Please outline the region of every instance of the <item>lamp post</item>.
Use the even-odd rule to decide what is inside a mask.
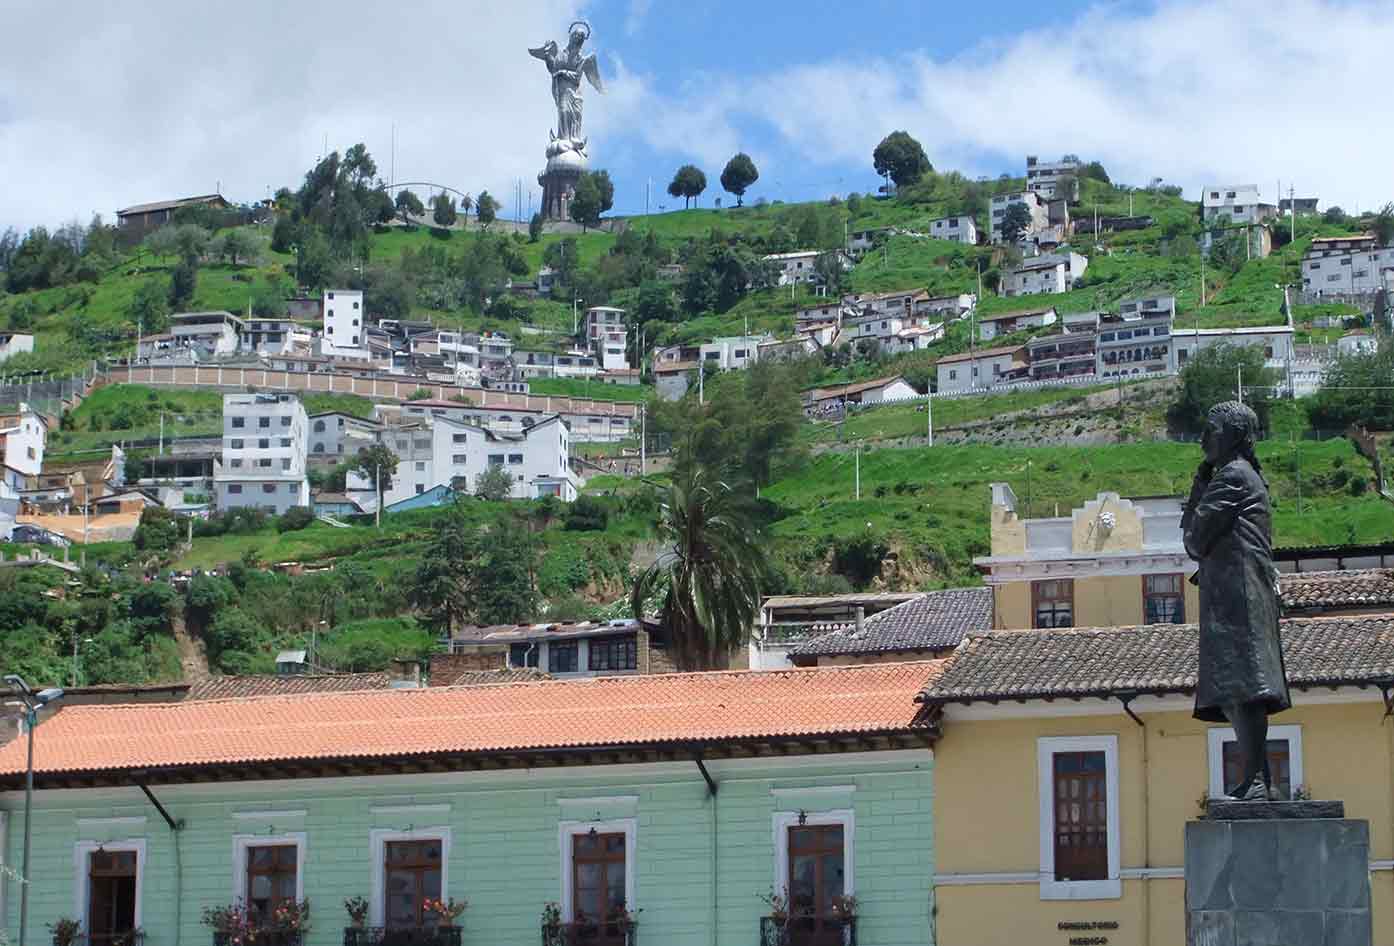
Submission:
[[[11,674],[4,677],[12,693],[21,700],[25,708],[25,723],[27,731],[27,754],[23,843],[21,873],[19,936],[19,945],[24,946],[26,941],[30,861],[31,821],[33,781],[33,760],[34,730],[37,724],[37,710],[62,698],[64,691],[60,688],[48,688],[35,693],[20,676]]]

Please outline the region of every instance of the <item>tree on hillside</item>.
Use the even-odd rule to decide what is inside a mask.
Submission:
[[[529,234],[528,238],[530,243],[538,243],[543,233],[545,221],[541,212],[535,212],[529,223]]]
[[[424,215],[425,209],[419,197],[409,189],[403,189],[397,194],[394,205],[404,224],[410,224],[412,216],[419,217]]]
[[[1087,179],[1096,180],[1109,185],[1111,181],[1104,167],[1099,161],[1095,160],[1088,163],[1083,166],[1080,171],[1080,176]]]
[[[1332,205],[1325,210],[1322,217],[1324,223],[1335,225],[1345,225],[1347,216],[1344,210],[1338,205]]]
[[[814,268],[821,282],[826,288],[828,293],[835,296],[840,295],[843,289],[847,274],[843,264],[844,260],[843,253],[839,248],[822,252],[815,259]]]
[[[635,617],[643,621],[650,597],[661,597],[660,620],[668,636],[670,651],[679,669],[692,670],[727,667],[732,651],[746,644],[760,606],[761,583],[767,571],[764,553],[746,517],[739,515],[731,488],[695,466],[676,474],[660,509],[656,530],[662,553],[636,581],[631,594],[631,609]]]
[[[433,221],[439,227],[447,229],[454,226],[458,219],[454,200],[447,193],[441,193],[432,197],[431,202],[433,209]]]
[[[737,196],[737,207],[743,206],[743,195],[759,178],[758,168],[747,154],[739,152],[730,159],[722,172],[720,180],[724,190]]]
[[[398,467],[399,459],[395,453],[383,444],[375,444],[361,448],[347,467],[349,472],[356,472],[368,479],[374,490],[375,494],[380,490],[384,492],[391,490]]]
[[[495,221],[499,204],[486,190],[481,192],[475,203],[475,208],[480,226],[486,228]]]
[[[1000,233],[1004,243],[1012,244],[1017,242],[1028,230],[1032,223],[1031,213],[1024,203],[1016,202],[1008,205],[1000,225]]]
[[[481,499],[492,501],[503,501],[509,499],[512,493],[513,479],[504,467],[497,465],[491,465],[483,472],[477,475],[475,485],[475,495]]]
[[[128,320],[142,333],[148,335],[165,331],[169,325],[168,290],[152,277],[141,283],[134,294],[126,312]]]
[[[459,203],[461,211],[466,216],[465,224],[468,225],[468,215],[475,207],[475,199],[469,194],[465,194],[460,197]]]
[[[570,205],[570,215],[575,222],[582,224],[583,229],[599,225],[601,214],[612,207],[614,189],[607,170],[584,173],[577,183]]]
[[[185,259],[180,262],[171,273],[168,294],[169,307],[173,310],[180,311],[191,305],[196,291],[198,268],[195,260]]]
[[[1244,400],[1256,413],[1263,427],[1267,429],[1273,388],[1280,380],[1277,371],[1267,368],[1263,347],[1224,344],[1203,349],[1190,357],[1180,374],[1181,384],[1176,400],[1169,406],[1167,413],[1169,423],[1174,429],[1194,433],[1202,431],[1209,409],[1219,402],[1236,399],[1237,387],[1242,372]]]
[[[1376,353],[1340,357],[1325,372],[1322,389],[1313,398],[1309,413],[1314,426],[1325,429],[1344,429],[1354,424],[1381,431],[1394,430],[1394,390],[1390,390],[1390,379],[1394,377],[1394,346],[1386,344]]]
[[[11,225],[0,236],[0,273],[8,270],[10,263],[18,249],[20,243],[19,232]]]
[[[210,256],[220,258],[234,266],[239,265],[239,260],[244,264],[250,263],[258,256],[261,245],[259,240],[247,229],[233,228],[221,232],[209,242],[208,251]]]
[[[476,600],[473,566],[482,552],[480,537],[476,526],[468,521],[459,509],[454,509],[436,522],[412,580],[408,598],[427,622],[446,634],[464,624],[474,612]]]
[[[932,172],[933,168],[920,143],[905,131],[895,131],[885,137],[874,150],[873,156],[876,173],[883,176],[888,174],[897,187],[914,184],[926,174]]]
[[[1375,234],[1381,247],[1386,247],[1394,245],[1394,201],[1382,206],[1374,218],[1371,229]]]
[[[673,179],[668,186],[667,191],[671,197],[682,197],[685,201],[685,209],[691,206],[691,201],[705,191],[707,184],[706,174],[694,165],[688,163],[677,170]]]

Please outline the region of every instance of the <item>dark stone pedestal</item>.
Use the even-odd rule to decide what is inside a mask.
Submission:
[[[1344,811],[1340,802],[1234,802],[1212,801],[1208,818],[1187,823],[1185,831],[1185,872],[1188,946],[1370,946],[1372,938],[1369,875],[1369,822],[1338,817],[1309,817],[1316,811]]]

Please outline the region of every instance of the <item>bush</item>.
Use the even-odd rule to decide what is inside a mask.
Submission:
[[[833,549],[833,571],[844,576],[857,588],[864,587],[881,574],[881,564],[889,550],[887,546],[874,536],[864,535],[846,539],[837,540]]]
[[[139,523],[132,537],[132,544],[139,550],[153,552],[165,552],[174,548],[179,540],[180,524],[176,516],[161,506],[151,506],[143,509]]]
[[[431,399],[434,398],[434,392],[427,388],[423,387],[419,387],[409,394],[407,400],[410,401]]]
[[[564,528],[568,531],[603,531],[607,528],[609,515],[608,510],[602,501],[592,495],[581,495],[567,508],[564,520]]]
[[[278,533],[302,530],[312,523],[316,517],[309,507],[297,506],[289,509],[278,518],[276,525]]]
[[[1370,483],[1365,476],[1357,474],[1350,479],[1348,485],[1348,491],[1351,496],[1359,496],[1366,492]]]

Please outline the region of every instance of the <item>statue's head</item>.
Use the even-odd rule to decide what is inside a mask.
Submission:
[[[1213,406],[1207,416],[1202,439],[1202,446],[1207,461],[1214,465],[1218,465],[1239,455],[1251,454],[1259,433],[1259,421],[1255,412],[1248,406],[1238,401],[1226,401]]]
[[[576,21],[571,24],[569,31],[569,47],[574,50],[579,49],[589,38],[591,34],[591,29],[588,23],[584,21]]]

